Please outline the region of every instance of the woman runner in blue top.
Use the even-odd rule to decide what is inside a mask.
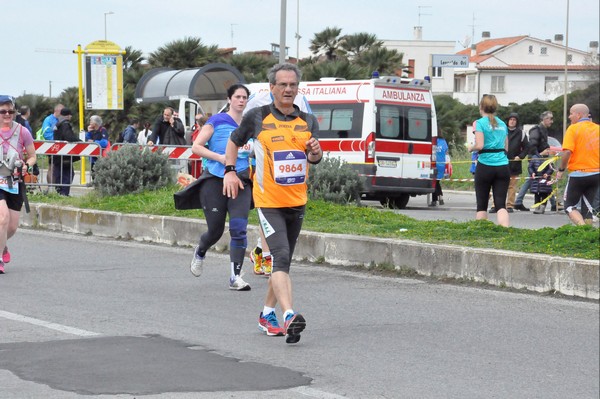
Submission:
[[[480,101],[480,113],[483,117],[476,121],[475,138],[475,143],[469,146],[469,151],[479,151],[478,163],[475,173],[475,186],[477,206],[476,220],[487,219],[487,213],[490,189],[493,190],[494,203],[497,210],[497,218],[498,224],[505,227],[509,227],[509,216],[505,206],[510,178],[509,161],[506,153],[508,146],[508,130],[506,124],[499,118],[495,116],[498,105],[496,96],[485,94]]]
[[[229,214],[230,250],[231,275],[229,283],[229,289],[240,291],[248,291],[251,287],[241,278],[241,271],[247,245],[247,231],[248,217],[252,201],[252,184],[250,178],[249,161],[248,157],[252,151],[252,142],[247,143],[244,147],[239,149],[235,170],[245,187],[234,200],[223,195],[223,179],[225,171],[225,151],[231,132],[239,126],[250,93],[246,87],[240,84],[234,84],[226,91],[229,105],[228,111],[211,116],[201,129],[192,146],[192,152],[204,158],[204,169],[200,179],[200,198],[208,229],[200,238],[199,243],[195,250],[191,265],[191,271],[197,278],[201,275],[203,261],[206,253],[210,247],[217,243],[224,231],[227,214]]]

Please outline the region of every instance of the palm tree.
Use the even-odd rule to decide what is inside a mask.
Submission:
[[[145,59],[141,50],[135,50],[130,46],[125,47],[125,54],[123,57],[123,62],[124,70],[127,71],[133,69],[139,68],[142,64]]]
[[[337,59],[340,48],[340,40],[341,28],[334,27],[328,28],[321,32],[315,33],[315,37],[311,40],[309,48],[313,54],[318,55],[323,52],[329,62]]]
[[[345,52],[348,58],[352,60],[358,58],[364,52],[374,47],[381,47],[383,44],[383,42],[377,39],[376,35],[364,32],[358,33],[344,36],[340,44],[341,47]]]
[[[242,73],[247,83],[259,82],[263,82],[267,81],[267,70],[274,65],[278,61],[274,58],[261,56],[254,54],[247,53],[245,54],[236,54],[226,61]]]
[[[304,66],[302,69],[302,81],[316,81],[323,77],[332,77],[343,78],[348,80],[361,79],[365,78],[366,71],[347,60],[343,60],[339,61],[323,62]]]
[[[391,50],[384,47],[379,47],[375,46],[359,55],[356,60],[357,64],[362,67],[371,72],[376,71],[383,75],[395,75],[397,70],[400,70],[404,67],[403,62],[403,53],[398,53],[395,49]]]
[[[212,62],[218,62],[223,60],[218,51],[218,45],[207,46],[203,45],[200,37],[187,37],[181,40],[177,40],[170,42],[163,46],[159,47],[156,51],[151,53],[148,60],[151,67],[165,67],[177,69],[182,69],[200,67]]]

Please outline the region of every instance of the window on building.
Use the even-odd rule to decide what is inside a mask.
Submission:
[[[503,76],[492,76],[491,81],[491,90],[489,90],[493,93],[501,93],[505,92],[505,77]]]
[[[528,52],[529,54],[533,54],[534,50],[532,45],[531,44],[528,48]]]
[[[567,61],[569,62],[573,62],[573,56],[572,54],[568,54],[567,57]]]
[[[476,80],[476,76],[474,75],[470,75],[472,76],[467,76],[467,86],[466,91],[469,92],[475,92],[475,90],[476,84],[475,86]]]
[[[433,67],[432,70],[432,77],[442,77],[442,67]]]
[[[545,93],[554,93],[560,85],[558,76],[546,76],[545,79],[545,83],[544,90],[545,88]]]
[[[463,85],[461,84],[463,81],[464,80],[458,77],[455,77],[454,80],[454,92],[463,92]]]
[[[547,47],[541,47],[540,50],[540,54],[543,55],[547,55]]]

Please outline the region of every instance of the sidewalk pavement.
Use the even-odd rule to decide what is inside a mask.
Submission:
[[[374,265],[393,265],[396,270],[412,270],[420,275],[439,278],[455,278],[502,287],[531,290],[537,292],[557,292],[563,295],[598,300],[600,296],[599,261],[496,250],[423,243],[397,239],[385,239],[347,235],[318,233],[303,231],[299,237],[294,256],[297,261],[321,262],[341,266],[363,266],[368,268]],[[199,235],[206,231],[205,221],[185,218],[147,215],[134,215],[31,203],[31,213],[22,212],[20,226],[70,233],[191,247],[196,246]],[[216,250],[227,251],[230,236],[227,231],[215,246]],[[256,226],[248,226],[248,243],[256,242],[258,232]]]

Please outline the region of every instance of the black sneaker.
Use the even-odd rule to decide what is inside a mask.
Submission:
[[[512,208],[506,208],[507,212],[509,213],[513,213],[514,211],[514,209]]]
[[[515,205],[514,208],[516,210],[528,212],[530,211],[530,209],[525,207],[523,204],[517,204],[519,205]]]
[[[551,210],[552,212],[556,212],[557,210],[556,206],[551,206]]]
[[[497,211],[495,207],[491,207],[489,210],[489,213],[497,213]]]

